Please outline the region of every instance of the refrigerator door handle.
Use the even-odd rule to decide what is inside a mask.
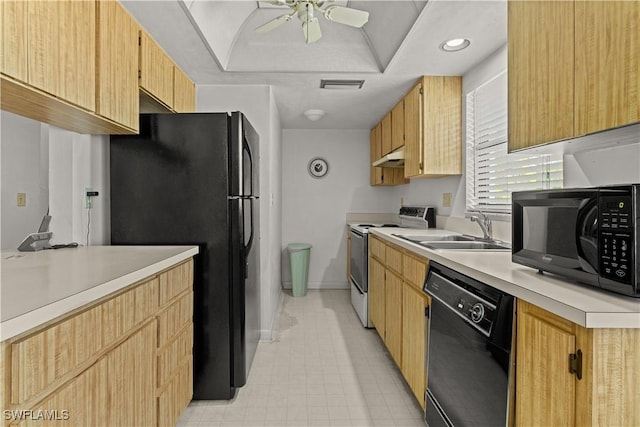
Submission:
[[[249,196],[236,195],[232,196],[228,196],[227,199],[230,200],[252,200],[259,199],[259,196]]]
[[[247,152],[246,153],[248,161],[249,171],[249,191],[248,195],[253,195],[253,159],[251,151],[251,148],[248,142],[244,136],[243,137],[243,150]],[[246,194],[246,192],[244,188],[243,188],[242,192]]]

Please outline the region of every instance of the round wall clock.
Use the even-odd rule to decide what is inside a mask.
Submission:
[[[326,160],[318,157],[311,160],[308,165],[308,171],[311,176],[315,178],[322,178],[327,174],[329,166]]]

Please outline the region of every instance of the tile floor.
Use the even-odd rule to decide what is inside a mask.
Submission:
[[[179,427],[200,426],[301,426],[425,426],[422,411],[376,332],[362,327],[350,303],[350,292],[343,290],[309,291],[305,297],[295,298],[287,293],[279,313],[278,322],[273,341],[260,343],[246,386],[239,389],[233,401],[193,401],[185,411],[178,422]]]

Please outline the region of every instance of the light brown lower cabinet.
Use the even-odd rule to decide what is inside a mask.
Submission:
[[[173,426],[192,397],[193,295],[193,261],[189,260],[161,273],[54,321],[1,343],[0,364],[3,380],[1,397],[5,425],[34,426],[50,425],[81,426]]]
[[[428,265],[428,260],[411,254],[402,248],[389,244],[370,234],[369,241],[370,252],[369,259],[369,308],[371,320],[420,405],[425,408],[424,395],[426,387],[426,370],[427,326],[425,309],[429,306],[429,297],[421,291]]]
[[[426,311],[430,304],[430,299],[421,290],[405,281],[403,289],[402,311],[402,359],[401,370],[411,390],[423,409],[425,408],[425,393],[427,381],[426,363],[427,335],[428,328],[427,323]]]
[[[640,422],[640,329],[587,329],[519,299],[517,306],[516,402],[515,423],[519,426],[639,426]],[[582,361],[573,365],[581,374],[570,372],[571,361],[574,357]]]

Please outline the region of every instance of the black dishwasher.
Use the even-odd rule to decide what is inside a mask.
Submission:
[[[514,307],[514,297],[432,261],[423,290],[432,297],[430,312],[428,351],[427,358],[428,380],[425,419],[430,427],[495,426],[505,427],[510,419],[510,390],[511,359]]]

